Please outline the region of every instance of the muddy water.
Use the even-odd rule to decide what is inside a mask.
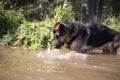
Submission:
[[[0,80],[120,80],[120,55],[89,55],[78,53],[71,53],[67,50],[60,50],[44,51],[24,50],[20,49],[6,48],[0,48]]]

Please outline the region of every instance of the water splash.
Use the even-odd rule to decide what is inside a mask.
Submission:
[[[47,52],[50,53],[50,47],[51,47],[49,42],[47,43],[48,47]]]
[[[42,58],[46,58],[50,60],[53,59],[59,59],[60,60],[74,58],[79,58],[85,60],[89,55],[88,54],[78,53],[74,51],[67,51],[59,49],[55,49],[51,50],[50,48],[50,46],[51,48],[50,43],[48,43],[48,49],[46,51],[40,52],[37,54],[37,57]]]
[[[52,50],[48,50],[41,52],[37,54],[37,57],[42,58],[53,59],[57,59],[61,60],[66,59],[77,58],[85,60],[89,55],[88,54],[78,53],[69,52],[65,53],[60,53],[62,52],[58,49],[54,49]]]

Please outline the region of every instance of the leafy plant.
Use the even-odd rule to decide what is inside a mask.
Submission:
[[[57,21],[63,21],[70,20],[74,20],[74,14],[73,16],[74,12],[72,10],[72,6],[69,1],[68,3],[67,0],[65,0],[64,4],[59,6],[54,9],[55,17],[54,15],[54,20]]]
[[[103,21],[103,25],[104,24],[115,30],[120,31],[120,16],[117,18],[116,19],[113,15],[113,17],[110,17]]]
[[[14,36],[8,32],[7,33],[7,34],[3,36],[0,40],[0,45],[3,46],[8,46],[10,43],[10,41],[11,43]]]
[[[20,25],[20,23],[21,25],[24,19],[23,15],[20,13],[15,12],[13,11],[5,10],[1,10],[0,13],[0,37],[4,36],[3,35],[7,34],[7,30],[8,31],[13,34],[14,34],[17,29]]]
[[[44,22],[31,22],[33,23],[29,22],[26,22],[18,28],[17,32],[16,33],[18,36],[23,35],[27,36],[26,37],[24,41],[24,45],[27,46],[29,46],[31,48],[40,48],[41,47],[42,48],[47,47],[47,43],[51,41],[50,38],[51,40],[50,36],[51,38],[51,31],[50,33],[49,28],[48,30],[46,25],[47,23],[43,21]]]
[[[16,37],[15,33],[18,28],[23,22],[25,20],[22,14],[22,13],[12,11],[6,10],[0,10],[0,45],[3,45],[1,46],[6,45],[11,45],[12,43],[16,38]]]

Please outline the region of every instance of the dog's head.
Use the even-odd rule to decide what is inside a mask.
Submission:
[[[65,44],[63,43],[68,43],[69,41],[69,33],[70,35],[69,31],[70,33],[68,25],[64,23],[60,22],[58,22],[52,27],[51,28],[52,32],[53,30],[54,37],[56,41],[55,42],[54,48],[59,48],[63,45]]]

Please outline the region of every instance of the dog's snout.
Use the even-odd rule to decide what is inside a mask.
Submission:
[[[59,49],[63,44],[64,46],[64,43],[58,40],[56,40],[56,42],[54,46],[54,48],[55,48]]]

